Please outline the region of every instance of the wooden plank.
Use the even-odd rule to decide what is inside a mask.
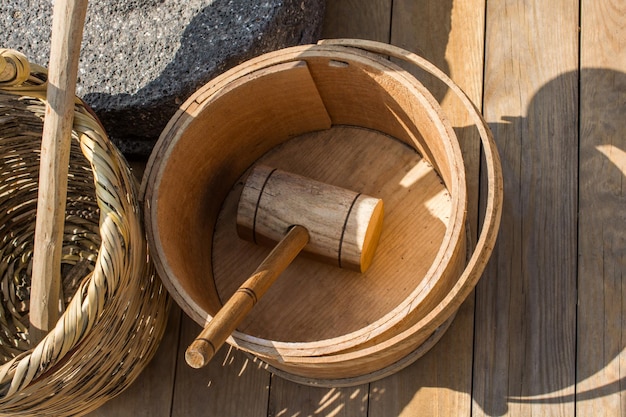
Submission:
[[[361,0],[327,0],[322,32],[322,38],[330,39],[333,38],[355,38],[373,40],[384,42],[389,42],[389,32],[391,16],[391,10],[392,0],[368,0],[366,3]]]
[[[436,2],[425,0],[402,0],[394,2],[393,7],[391,34],[391,43],[422,56],[447,74],[451,76],[451,65],[456,65],[458,69],[465,64],[463,60],[467,58],[469,65],[469,77],[474,77],[473,71],[478,77],[478,84],[472,88],[481,88],[483,36],[484,26],[479,24],[484,21],[484,1],[478,1],[470,0],[457,7],[453,7],[453,0],[445,0]],[[425,84],[440,102],[446,94],[445,84],[430,82],[431,78],[425,78],[422,74],[411,67],[406,68],[414,74]],[[452,24],[453,11],[456,16],[454,30]],[[463,41],[459,46],[455,44],[458,40]],[[480,68],[480,72],[470,70]],[[457,71],[461,79],[464,75]],[[464,45],[464,50],[457,48]],[[467,37],[455,39],[459,36]],[[472,68],[472,64],[479,65]]]
[[[306,416],[359,417],[367,416],[368,384],[345,388],[322,388],[303,385],[291,382],[277,376],[273,376],[272,380],[270,401],[267,416]]]
[[[260,364],[255,360],[241,352],[226,346],[219,350],[207,367],[200,369],[193,369],[184,361],[184,352],[187,347],[200,332],[202,328],[187,316],[183,315],[173,401],[171,417],[204,416],[237,417],[243,416],[256,417],[265,417],[267,412],[270,374],[261,368]]]
[[[369,417],[397,416],[401,417],[424,416],[470,416],[471,405],[472,332],[474,303],[472,298],[462,305],[454,321],[442,338],[427,354],[408,367],[398,373],[379,381],[371,383],[370,394]]]
[[[626,175],[626,104],[626,56],[622,53],[626,36],[626,3],[607,0],[582,3],[580,98],[581,103],[579,225],[579,298],[577,368],[577,415],[621,416],[626,414],[626,392],[624,385],[626,374],[626,339],[623,331],[626,319],[625,290],[622,282],[626,274],[626,191],[623,186]]]
[[[501,154],[504,179],[504,208],[499,239],[491,262],[476,291],[473,415],[526,416],[531,415],[574,416],[576,303],[577,177],[577,124],[578,2],[572,0],[487,2],[484,115],[491,124]]]
[[[400,373],[372,384],[369,416],[407,415],[434,416],[469,416],[471,411],[471,386],[474,300],[471,296],[459,311],[455,320],[444,336],[428,354]],[[480,103],[482,91],[484,21],[484,0],[468,1],[453,5],[451,0],[436,2],[421,0],[395,0],[392,24],[392,43],[422,56],[443,70],[460,85],[475,103]],[[471,241],[476,240],[479,168],[479,139],[475,131],[470,127],[467,115],[458,101],[446,96],[446,88],[411,68],[407,68],[421,80],[442,104],[443,109],[450,119],[460,141],[466,166],[466,174],[468,186],[468,221],[470,225]]]
[[[175,373],[176,359],[180,329],[181,310],[175,304],[172,308],[165,333],[153,360],[148,365],[133,384],[125,391],[96,410],[88,414],[89,417],[108,417],[112,416],[121,417],[169,417]]]

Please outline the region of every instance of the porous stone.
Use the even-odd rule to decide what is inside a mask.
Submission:
[[[239,63],[265,52],[299,44],[312,43],[318,40],[324,9],[325,0],[100,0],[89,2],[79,65],[79,78],[76,93],[93,108],[114,143],[127,155],[148,155],[161,132],[180,104],[196,90],[218,74]],[[53,0],[1,0],[0,5],[0,47],[18,49],[33,62],[47,67],[49,54]]]

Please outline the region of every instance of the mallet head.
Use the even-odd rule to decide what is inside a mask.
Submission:
[[[246,181],[239,202],[237,216],[237,229],[240,237],[260,244],[273,244],[281,239],[292,225],[301,225],[309,231],[310,240],[304,251],[319,260],[341,267],[365,272],[371,264],[382,229],[383,213],[383,201],[360,193],[324,183],[262,165],[253,168]]]

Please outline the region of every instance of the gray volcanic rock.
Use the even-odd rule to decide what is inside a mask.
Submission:
[[[111,138],[125,154],[147,156],[166,124],[181,103],[203,84],[230,67],[265,52],[299,44],[312,43],[318,40],[325,4],[323,0],[101,0],[89,3],[81,53],[77,94],[93,108]],[[0,4],[0,47],[18,49],[37,64],[47,66],[51,28],[52,0],[3,0]]]

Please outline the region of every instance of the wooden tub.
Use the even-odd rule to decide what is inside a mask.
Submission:
[[[422,60],[399,49],[374,42],[343,40],[279,50],[243,63],[209,82],[184,103],[165,129],[149,161],[143,186],[147,232],[157,270],[174,299],[189,316],[204,326],[269,251],[237,238],[235,212],[244,174],[253,164],[262,163],[384,199],[386,212],[381,239],[371,268],[362,275],[299,257],[277,281],[228,342],[260,358],[281,375],[306,384],[347,385],[369,381],[394,372],[422,355],[443,333],[480,276],[495,240],[501,204],[501,180],[497,153],[483,121],[462,92],[452,83],[449,88],[465,101],[482,138],[491,183],[482,234],[469,260],[466,251],[465,215],[467,202],[465,171],[458,141],[439,104],[417,79],[385,57],[391,54],[422,66]]]

